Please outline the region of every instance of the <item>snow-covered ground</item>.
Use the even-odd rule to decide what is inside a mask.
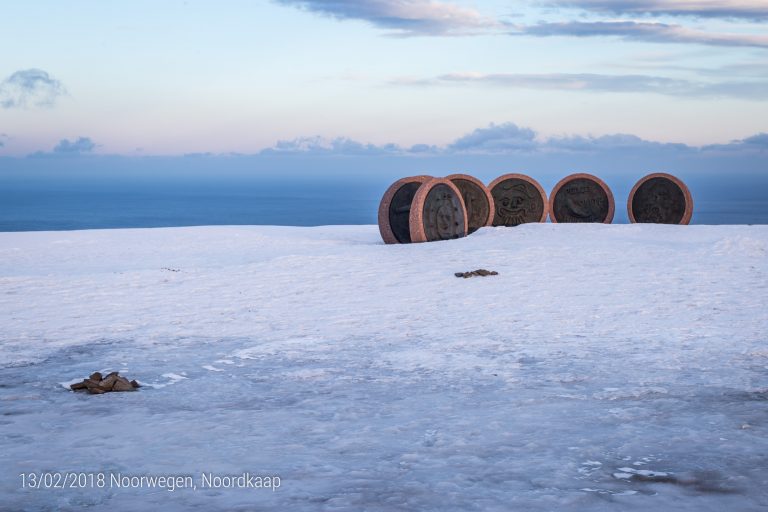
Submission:
[[[512,228],[486,228],[466,239],[431,244],[384,246],[375,226],[304,228],[266,227],[215,227],[0,234],[0,510],[382,510],[660,510],[762,510],[768,507],[768,227],[535,224]],[[51,472],[141,476],[192,475],[198,489],[92,487],[59,489],[22,489],[22,474]],[[65,385],[98,370],[115,370],[146,385],[137,392],[88,396],[67,391]],[[201,489],[201,474],[238,475],[280,476],[279,489]],[[458,279],[452,274],[481,268],[499,271],[499,276]]]

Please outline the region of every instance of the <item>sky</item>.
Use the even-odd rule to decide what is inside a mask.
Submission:
[[[341,150],[339,144],[396,148],[489,149],[470,145],[473,132],[504,127],[517,127],[490,144],[497,147],[531,143],[529,129],[536,144],[571,138],[593,139],[620,134],[658,143],[678,143],[696,147],[742,141],[768,130],[768,3],[761,0],[572,0],[510,1],[384,0],[146,1],[9,2],[0,21],[0,156],[22,156],[39,152],[132,155],[180,155],[190,153],[253,154],[265,151]]]

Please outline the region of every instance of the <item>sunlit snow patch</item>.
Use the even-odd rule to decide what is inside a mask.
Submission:
[[[163,388],[167,386],[175,384],[183,380],[189,379],[188,377],[174,373],[166,373],[161,375],[167,379],[169,379],[165,382],[156,383],[140,383],[145,386],[157,389]]]

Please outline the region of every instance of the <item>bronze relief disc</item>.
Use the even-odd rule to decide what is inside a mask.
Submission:
[[[414,197],[410,213],[410,237],[413,242],[425,242],[460,238],[467,235],[467,215],[462,196],[459,190],[450,180],[439,178],[433,178],[420,186]]]
[[[545,222],[547,217],[548,209],[547,197],[545,191],[537,181],[527,175],[511,173],[500,176],[491,182],[488,187],[494,200],[494,214],[492,226],[516,226],[524,223]]]
[[[629,195],[627,206],[629,220],[633,223],[677,224],[686,225],[690,222],[693,211],[693,201],[689,190],[683,182],[674,176],[664,173],[655,173],[644,177],[636,183]]]
[[[615,205],[613,195],[610,189],[601,179],[589,174],[579,173],[565,177],[556,184],[551,193],[549,200],[550,218],[553,223],[604,223],[608,224],[612,222],[615,210]]]
[[[451,174],[444,179],[450,180],[459,190],[463,199],[467,215],[468,235],[482,227],[491,225],[493,219],[494,203],[490,192],[482,182],[476,178],[472,176],[464,174]]]
[[[378,222],[380,233],[384,242],[388,244],[407,243],[411,242],[409,219],[412,200],[420,185],[432,178],[432,176],[420,175],[400,179],[391,185],[384,194],[380,203],[378,213]]]

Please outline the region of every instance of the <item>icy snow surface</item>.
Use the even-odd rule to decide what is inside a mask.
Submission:
[[[375,226],[303,228],[269,227],[213,227],[0,234],[0,510],[382,510],[498,511],[593,510],[760,510],[768,506],[768,227],[729,226],[567,225],[537,224],[511,228],[488,228],[459,241],[385,247]],[[280,489],[22,489],[20,473],[58,471],[139,475],[253,474],[281,476]],[[97,370],[115,370],[146,385],[137,392],[93,396],[71,393],[65,386]],[[498,271],[500,275],[459,280],[452,274],[481,268]]]

